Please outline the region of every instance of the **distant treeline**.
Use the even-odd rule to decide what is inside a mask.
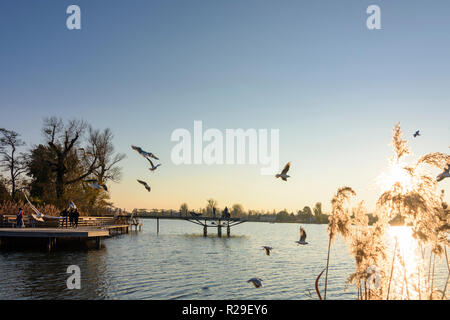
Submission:
[[[274,211],[270,212],[266,211],[251,210],[245,211],[241,204],[234,204],[228,208],[230,214],[232,218],[241,218],[249,221],[268,222],[298,223],[311,224],[327,224],[329,215],[322,212],[322,204],[318,201],[312,209],[307,205],[303,209],[296,212],[289,212],[285,209],[278,212]],[[213,217],[213,210],[215,207],[216,217],[221,217],[224,208],[219,208],[216,200],[208,198],[206,207],[197,209],[190,209],[186,202],[181,205],[179,210],[161,210],[155,209],[151,210],[143,209],[133,209],[135,213],[147,214],[149,213],[165,215],[173,215],[190,216],[192,212],[201,213],[203,217]],[[370,225],[376,221],[376,220],[371,213],[368,216]]]

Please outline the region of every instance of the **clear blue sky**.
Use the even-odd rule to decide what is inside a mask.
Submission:
[[[410,142],[414,157],[433,151],[448,152],[450,107],[450,1],[319,0],[302,1],[230,0],[110,1],[53,0],[37,1],[2,0],[0,4],[0,126],[19,131],[29,146],[42,142],[40,131],[43,117],[55,115],[65,118],[83,118],[97,128],[112,128],[117,150],[127,154],[122,183],[110,185],[112,199],[117,206],[128,208],[177,208],[184,201],[194,208],[203,207],[208,197],[217,198],[220,207],[241,202],[246,209],[295,209],[321,201],[327,210],[332,194],[342,185],[351,185],[372,208],[378,191],[373,181],[386,167],[391,150],[388,146],[394,124],[400,120],[407,139],[419,128],[423,136]],[[174,166],[170,161],[171,142],[170,135],[175,128],[192,129],[194,120],[202,120],[205,128],[280,128],[280,157],[282,163],[292,161],[291,180],[288,184],[259,174],[260,166]],[[145,162],[130,147],[132,143],[159,154],[163,164],[159,172],[150,175]],[[81,6],[82,30],[69,31],[66,27],[66,9],[71,3]],[[371,3],[381,6],[382,30],[369,31],[366,27],[366,9]],[[136,178],[148,180],[154,189],[149,194],[136,182]],[[441,187],[448,190],[449,182],[443,181]]]

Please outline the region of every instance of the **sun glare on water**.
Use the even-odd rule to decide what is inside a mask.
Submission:
[[[393,274],[391,288],[391,297],[395,299],[421,299],[422,297],[421,291],[423,290],[425,286],[426,274],[423,262],[421,250],[417,240],[413,237],[411,227],[405,226],[390,226],[387,233],[392,251],[391,256],[395,255],[394,262],[392,270]]]

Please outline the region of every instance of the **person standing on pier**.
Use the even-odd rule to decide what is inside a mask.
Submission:
[[[16,224],[17,228],[21,228],[24,227],[23,220],[23,212],[22,208],[19,208],[19,211],[16,217]]]
[[[229,211],[227,207],[226,206],[222,213],[224,219],[225,218],[230,218],[230,216]]]
[[[67,228],[68,226],[68,211],[67,209],[63,209],[65,210],[61,211],[60,215],[62,218],[62,227],[65,228],[63,227]]]
[[[76,207],[73,210],[72,208],[73,212],[74,226],[76,228],[78,227],[79,213]]]
[[[70,227],[73,227],[74,225],[74,213],[72,208],[70,208],[68,209],[69,223]]]

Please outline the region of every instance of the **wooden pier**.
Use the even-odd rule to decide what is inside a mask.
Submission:
[[[3,216],[0,225],[0,248],[17,248],[17,247],[37,244],[44,245],[48,251],[52,251],[58,243],[74,240],[85,243],[90,240],[95,240],[95,248],[101,248],[102,239],[119,234],[128,233],[130,228],[130,224],[116,223],[111,218],[89,217],[81,217],[77,228],[68,227],[63,224],[63,219],[53,219],[49,221],[40,222],[32,221],[31,217],[26,217],[25,222],[26,228],[15,228],[15,216]]]

